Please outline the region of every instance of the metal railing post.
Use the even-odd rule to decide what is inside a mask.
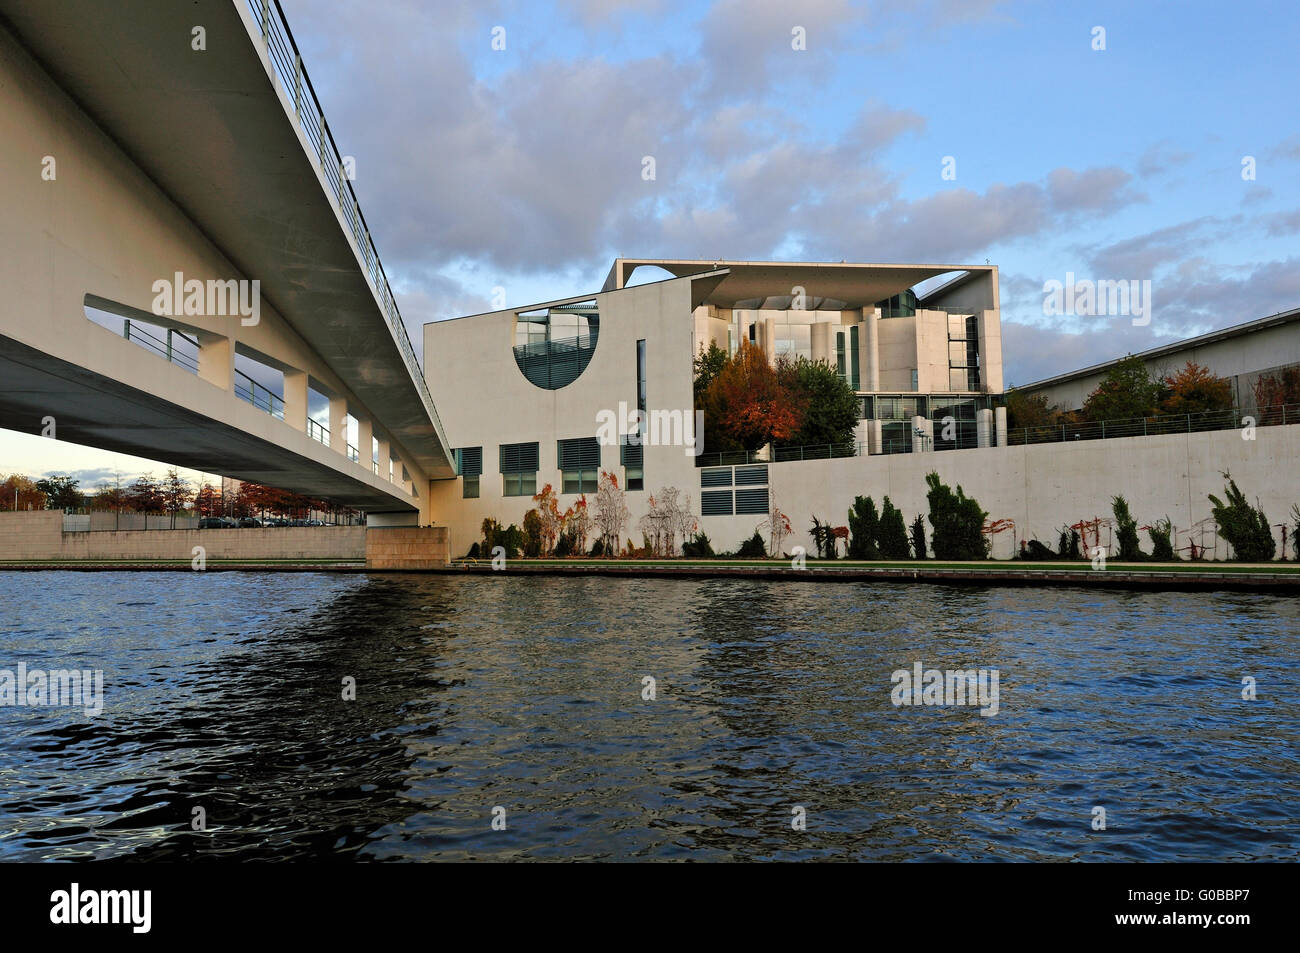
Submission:
[[[300,54],[295,54],[295,113],[301,125],[302,87],[302,62]]]
[[[262,0],[261,5],[261,24],[263,41],[267,48],[268,56],[270,51],[269,43],[270,27],[270,0]]]

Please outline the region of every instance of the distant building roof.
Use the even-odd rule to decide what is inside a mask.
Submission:
[[[1143,351],[1135,355],[1147,361],[1169,356],[1209,344],[1247,335],[1273,327],[1300,320],[1300,307],[1229,327]],[[1015,389],[1030,390],[1053,386],[1081,378],[1103,374],[1124,358],[1118,358],[1030,383]]]

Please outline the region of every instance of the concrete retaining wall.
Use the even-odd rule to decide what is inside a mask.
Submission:
[[[191,559],[194,546],[203,546],[208,559],[363,559],[366,548],[365,526],[256,528],[216,530],[136,530],[63,533],[63,514],[55,511],[0,512],[0,560],[105,559]]]
[[[365,536],[365,553],[367,569],[400,569],[407,570],[441,568],[449,565],[449,532],[447,527],[399,527],[371,528]]]
[[[960,485],[988,511],[990,520],[1012,519],[1014,528],[994,536],[994,558],[1011,558],[1022,538],[1037,538],[1054,549],[1060,527],[1096,517],[1111,518],[1111,496],[1123,493],[1141,527],[1168,515],[1175,527],[1177,545],[1186,548],[1191,539],[1215,556],[1216,537],[1207,494],[1223,494],[1223,472],[1229,470],[1249,500],[1259,500],[1272,524],[1291,523],[1290,508],[1300,502],[1300,425],[1259,428],[1251,441],[1235,430],[949,451],[774,463],[768,466],[771,496],[793,524],[794,534],[782,544],[785,552],[798,545],[815,554],[809,528],[814,515],[836,526],[847,525],[847,512],[855,496],[871,496],[879,509],[885,494],[901,509],[909,526],[916,514],[928,515],[925,475],[934,469],[948,485]],[[490,515],[504,523],[521,523],[524,510],[534,505],[528,498],[461,500],[459,481],[448,481],[446,486],[435,485],[435,520],[449,525],[458,557],[476,540],[481,540],[481,519]],[[690,495],[693,512],[700,513],[701,486],[698,470],[659,475],[648,463],[646,492],[626,494],[631,516],[623,536],[641,544],[638,520],[645,514],[648,495],[667,482]],[[699,525],[717,551],[734,550],[765,518],[761,515],[699,517]],[[1217,558],[1227,558],[1227,543],[1217,541]],[[555,482],[553,474],[542,472],[537,483]],[[1150,551],[1149,535],[1140,533],[1143,549]],[[564,495],[559,503],[562,510],[576,498]],[[1110,539],[1103,528],[1102,544]]]

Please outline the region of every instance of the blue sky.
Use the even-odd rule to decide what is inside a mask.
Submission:
[[[418,0],[357,4],[340,0],[281,0],[341,152],[356,157],[356,189],[417,348],[423,322],[487,309],[495,286],[511,306],[597,290],[614,256],[991,263],[1000,265],[1006,381],[1019,383],[1300,305],[1300,137],[1294,84],[1287,80],[1300,40],[1300,10],[1290,3],[1238,2],[1011,3],[939,0],[678,3],[662,0],[447,4]],[[1151,280],[1155,318],[1144,328],[1122,316],[1082,318],[1043,315],[1043,282],[1077,278]],[[13,470],[94,469],[108,456],[82,450],[85,467],[43,464],[39,449],[6,435],[0,447]],[[505,50],[492,49],[493,27],[505,28]],[[655,180],[641,178],[646,155],[655,157]],[[791,49],[795,27],[803,27],[807,49]],[[1241,177],[1245,156],[1255,158],[1255,180]],[[955,160],[955,180],[940,176],[947,156]],[[1094,27],[1105,29],[1105,50],[1094,50]]]

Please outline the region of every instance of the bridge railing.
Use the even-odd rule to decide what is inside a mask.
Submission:
[[[279,0],[245,0],[260,30],[269,60],[282,85],[290,93],[298,123],[312,146],[320,169],[359,250],[378,300],[438,436],[446,447],[446,436],[378,254],[361,210],[342,156],[336,145],[282,9]]]

